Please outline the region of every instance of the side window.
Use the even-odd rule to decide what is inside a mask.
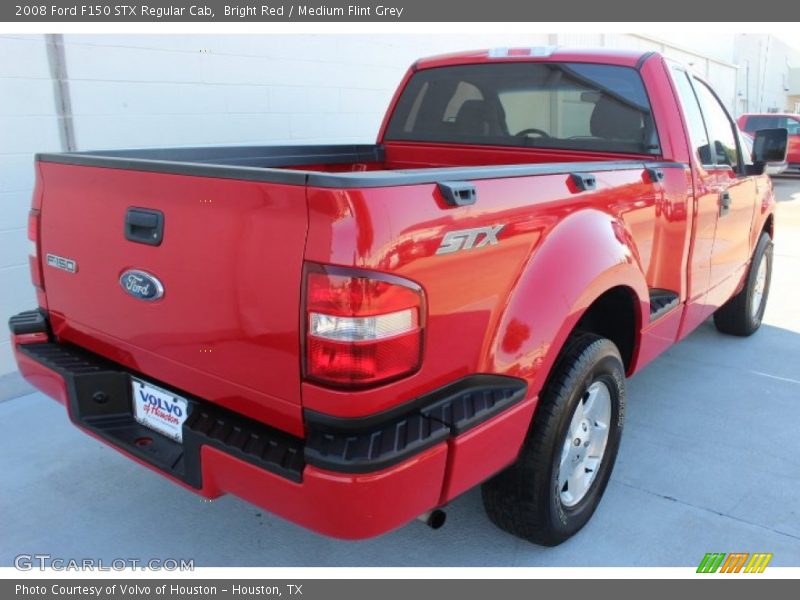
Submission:
[[[691,143],[701,164],[706,165],[713,165],[714,161],[711,154],[707,131],[698,102],[689,80],[686,72],[680,69],[673,69],[673,76],[687,123]]]
[[[712,150],[717,164],[730,166],[734,170],[738,170],[739,160],[735,129],[725,110],[716,97],[704,83],[695,78],[694,85],[707,128]]]

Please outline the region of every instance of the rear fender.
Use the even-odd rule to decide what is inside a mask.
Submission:
[[[534,252],[522,272],[496,327],[492,328],[484,346],[482,371],[522,377],[528,381],[530,394],[539,394],[554,362],[569,335],[585,312],[597,298],[610,289],[621,286],[628,288],[635,297],[636,321],[635,343],[631,366],[635,365],[642,322],[646,324],[649,312],[649,299],[646,281],[638,260],[638,256],[632,237],[621,220],[599,210],[588,209],[576,212],[566,218],[549,233]]]

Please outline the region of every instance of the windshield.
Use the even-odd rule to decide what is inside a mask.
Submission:
[[[401,95],[387,128],[385,140],[397,140],[551,148],[645,154],[658,154],[660,150],[649,102],[641,78],[635,69],[617,66],[579,63],[494,63],[434,68],[415,72]]]

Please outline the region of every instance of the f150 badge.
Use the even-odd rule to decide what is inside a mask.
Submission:
[[[74,260],[51,254],[46,254],[46,262],[48,266],[72,273],[77,273],[77,265]]]
[[[141,300],[152,301],[161,298],[164,294],[164,289],[162,283],[154,276],[141,270],[126,270],[120,277],[119,283],[124,291],[133,297]]]
[[[480,248],[491,245],[496,245],[499,243],[497,237],[505,226],[504,224],[482,227],[452,231],[445,234],[440,245],[435,254],[439,255],[452,253],[462,250],[467,250]]]

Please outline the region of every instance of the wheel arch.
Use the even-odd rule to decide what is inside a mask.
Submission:
[[[628,286],[620,285],[609,289],[599,296],[584,312],[573,330],[594,333],[610,340],[616,345],[620,353],[626,372],[631,373],[638,348],[641,329],[641,320],[638,315],[637,304],[638,299],[634,290]]]
[[[628,374],[635,369],[642,326],[649,317],[649,296],[644,274],[639,264],[637,251],[632,238],[620,220],[609,214],[595,209],[585,209],[572,214],[550,232],[530,258],[511,294],[496,327],[488,337],[481,367],[488,372],[502,373],[527,379],[530,394],[539,394],[567,340],[574,331],[583,328],[608,338],[618,344]]]

